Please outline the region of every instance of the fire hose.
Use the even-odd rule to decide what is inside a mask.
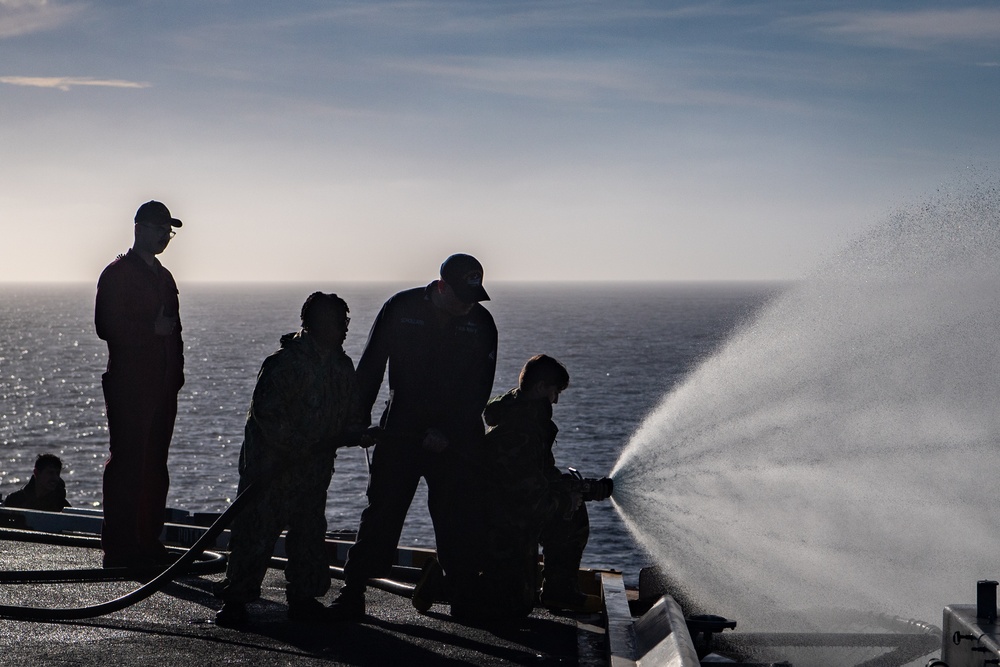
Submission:
[[[46,608],[0,605],[0,617],[9,619],[53,621],[62,620],[75,620],[98,617],[123,609],[149,597],[164,587],[180,574],[186,572],[192,563],[211,546],[236,515],[244,509],[257,493],[257,486],[252,484],[247,487],[194,544],[176,561],[154,578],[137,589],[121,597],[100,604],[75,608]]]

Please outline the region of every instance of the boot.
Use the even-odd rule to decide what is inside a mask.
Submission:
[[[343,588],[337,598],[331,604],[327,613],[327,619],[336,622],[357,622],[365,615],[365,601],[364,597],[365,587],[358,587],[347,584]]]
[[[551,610],[558,610],[582,613],[596,613],[601,611],[603,607],[602,599],[596,595],[589,595],[582,592],[576,582],[571,580],[545,580],[541,595],[541,604]]]
[[[412,603],[415,609],[425,614],[440,597],[443,584],[444,573],[436,557],[431,556],[424,564],[420,578],[414,589]]]
[[[217,626],[233,628],[245,625],[248,621],[247,607],[245,603],[235,602],[225,602],[221,610],[216,613],[215,621]]]
[[[320,602],[314,598],[303,598],[299,599],[289,599],[287,614],[289,620],[301,622],[307,622],[315,623],[324,620],[327,615],[329,610]]]

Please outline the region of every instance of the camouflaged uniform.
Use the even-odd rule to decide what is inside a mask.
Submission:
[[[552,449],[558,430],[552,419],[552,405],[545,399],[528,400],[517,388],[489,401],[483,415],[489,428],[484,438],[479,458],[485,485],[485,537],[481,556],[478,590],[469,596],[477,599],[459,601],[468,615],[492,618],[514,618],[529,614],[535,603],[538,580],[538,543],[545,545],[545,577],[576,577],[590,527],[584,504],[574,512],[569,512],[571,483],[556,467]]]
[[[231,554],[220,594],[225,601],[248,602],[259,597],[261,584],[280,531],[286,527],[287,597],[291,600],[322,596],[331,586],[325,542],[326,527],[326,498],[338,445],[346,444],[347,433],[358,433],[362,426],[353,361],[340,349],[328,350],[327,357],[305,330],[281,337],[281,349],[268,357],[262,365],[250,406],[240,458],[240,492],[253,481],[267,484],[259,497],[234,519],[230,543]]]

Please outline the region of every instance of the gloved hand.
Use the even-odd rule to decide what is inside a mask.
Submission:
[[[367,448],[374,445],[382,429],[376,426],[364,429],[352,428],[347,429],[340,434],[335,440],[335,445],[337,448],[344,447],[358,447]]]
[[[583,497],[581,492],[577,491],[571,491],[562,498],[559,505],[562,507],[562,515],[564,519],[570,519],[583,503]]]
[[[383,434],[383,429],[378,426],[371,426],[362,432],[359,441],[359,446],[366,449],[378,443],[377,442]]]
[[[583,495],[584,501],[602,501],[607,499],[613,494],[613,479],[605,477],[600,479],[585,479],[584,481],[586,490]]]

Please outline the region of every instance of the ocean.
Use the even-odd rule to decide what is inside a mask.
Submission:
[[[554,454],[560,467],[574,467],[590,478],[607,475],[634,431],[667,393],[783,287],[777,284],[749,283],[675,284],[671,283],[551,284],[491,283],[489,308],[499,328],[499,354],[494,395],[513,387],[524,360],[539,352],[554,356],[567,366],[572,380],[553,413],[560,430]],[[169,506],[193,511],[223,511],[235,496],[238,480],[237,464],[246,412],[261,360],[277,348],[280,335],[298,329],[300,305],[311,291],[338,292],[350,305],[352,322],[344,349],[357,362],[373,319],[386,297],[415,284],[185,284],[179,275],[187,380],[182,392],[169,462],[171,478]],[[94,285],[83,284],[0,284],[0,494],[7,495],[27,482],[36,454],[49,451],[63,458],[69,500],[73,505],[100,507],[102,470],[107,454],[107,431],[100,380],[106,361],[106,346],[93,331]],[[653,562],[629,533],[610,502],[590,503],[591,535],[583,565],[621,570],[632,584],[641,568]],[[366,502],[367,462],[363,449],[344,449],[339,454],[328,500],[329,529],[354,531]],[[408,516],[402,539],[407,546],[434,546],[423,484]],[[380,412],[384,396],[376,403],[374,420]]]

